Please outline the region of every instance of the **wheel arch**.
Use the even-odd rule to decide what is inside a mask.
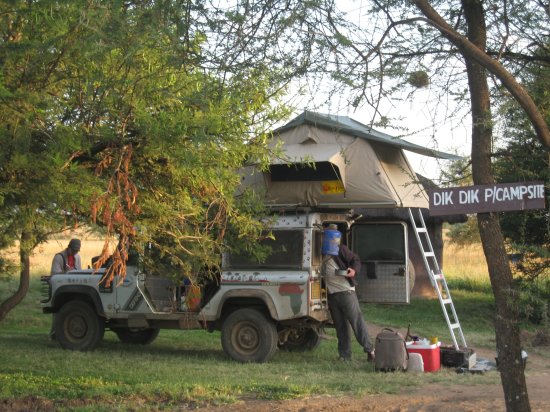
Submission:
[[[222,319],[226,317],[234,311],[240,308],[249,307],[255,307],[262,310],[274,320],[278,322],[279,318],[276,306],[271,296],[267,292],[259,290],[235,289],[226,292],[220,302],[217,319]]]
[[[90,304],[95,310],[97,314],[102,317],[105,317],[105,313],[98,292],[93,287],[77,285],[65,285],[67,286],[62,286],[56,290],[55,294],[52,299],[53,312],[57,312],[64,304],[72,300],[81,300]]]

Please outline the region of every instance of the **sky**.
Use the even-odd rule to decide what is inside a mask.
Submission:
[[[471,151],[471,125],[469,113],[465,110],[459,111],[449,96],[446,101],[441,100],[435,85],[429,85],[425,88],[415,90],[413,94],[404,90],[402,96],[392,96],[392,101],[382,102],[378,112],[390,119],[391,128],[372,127],[377,130],[403,139],[415,144],[440,151],[468,157]],[[324,79],[315,84],[302,84],[302,90],[307,91],[292,103],[296,109],[295,116],[306,110],[329,114],[347,116],[369,126],[373,117],[373,109],[366,106],[355,109],[349,103],[349,95],[334,95],[331,91],[330,79]],[[449,161],[424,156],[409,152],[405,153],[414,171],[437,182],[440,176],[441,167],[448,165]],[[336,0],[337,7],[342,11],[346,11],[359,28],[373,17],[367,13],[366,3],[361,0]]]

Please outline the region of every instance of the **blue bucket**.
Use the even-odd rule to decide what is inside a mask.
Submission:
[[[327,255],[337,256],[339,252],[339,249],[341,241],[342,234],[337,230],[328,229],[323,231],[322,254]]]

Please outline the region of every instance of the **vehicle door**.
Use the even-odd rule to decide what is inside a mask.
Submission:
[[[361,257],[362,268],[357,280],[358,284],[356,290],[359,301],[373,303],[409,303],[411,287],[414,281],[413,268],[408,256],[408,249],[407,226],[405,222],[399,221],[392,221],[362,222],[358,221],[352,225],[348,234],[348,246]]]

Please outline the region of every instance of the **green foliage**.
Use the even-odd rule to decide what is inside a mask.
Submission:
[[[262,211],[259,200],[249,193],[234,197],[240,182],[237,170],[248,162],[265,162],[268,157],[265,130],[288,113],[277,101],[283,90],[277,73],[265,65],[239,66],[237,72],[226,72],[222,66],[206,70],[205,36],[197,19],[202,8],[191,1],[156,2],[49,1],[39,2],[14,1],[0,4],[0,120],[0,224],[3,247],[11,245],[24,231],[32,237],[24,247],[31,250],[50,234],[74,224],[104,225],[108,237],[120,237],[122,247],[116,251],[123,267],[127,244],[156,244],[170,261],[175,276],[191,276],[204,266],[216,267],[221,252],[226,248],[225,235],[231,227],[240,241],[252,241],[263,227],[254,217]]]
[[[550,324],[550,276],[535,279],[535,280],[518,277],[516,280],[519,292],[520,292],[520,313],[521,317],[533,323],[543,325],[546,329]]]
[[[18,266],[14,265],[14,264],[13,260],[8,257],[0,255],[0,282],[9,280],[15,273],[18,267]]]
[[[471,168],[471,161],[467,158],[463,158],[453,161],[449,162],[445,167],[441,169],[440,180],[443,186],[465,186],[473,184]]]
[[[500,114],[505,127],[506,133],[501,140],[501,149],[497,150],[494,162],[494,172],[497,182],[540,181],[544,182],[546,189],[546,204],[550,206],[550,152],[537,139],[528,120],[523,112],[513,100],[507,99],[502,101]],[[533,279],[541,276],[550,277],[550,258],[548,254],[550,247],[550,214],[548,208],[540,210],[528,210],[504,213],[500,217],[501,227],[504,235],[508,240],[512,252],[522,254],[523,259],[520,265],[515,268],[517,272],[528,279]],[[532,67],[523,71],[521,75],[527,85],[527,89],[546,119],[550,123],[550,98],[548,92],[548,88],[550,84],[550,69],[546,66]],[[540,48],[537,53],[542,57],[548,55],[546,48]],[[537,301],[539,294],[534,293],[533,299]],[[533,285],[536,290],[541,286]]]
[[[478,228],[477,223],[477,218],[474,216],[469,216],[467,222],[463,223],[457,223],[449,226],[449,230],[446,234],[449,238],[451,243],[461,247],[465,247],[473,244],[480,243],[480,237]]]

